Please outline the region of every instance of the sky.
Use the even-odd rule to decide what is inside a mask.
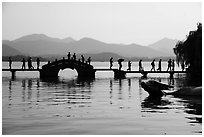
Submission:
[[[108,43],[116,43],[129,44],[134,43],[146,46],[166,37],[166,38],[184,40],[189,31],[197,29],[197,22],[202,22],[202,2],[163,2],[165,3],[157,2],[147,2],[143,3],[139,2],[103,2],[105,3],[97,2],[75,2],[77,3],[69,2],[64,3],[62,2],[35,2],[4,2],[2,5],[2,39],[10,40],[14,40],[23,36],[33,34],[44,34],[50,37],[57,38],[64,38],[71,37],[77,40],[85,37],[89,37],[95,39]]]

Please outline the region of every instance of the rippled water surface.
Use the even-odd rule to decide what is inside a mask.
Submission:
[[[143,90],[140,85],[142,79],[140,74],[128,74],[126,79],[113,79],[113,72],[96,72],[96,79],[78,79],[76,71],[68,69],[59,72],[59,78],[52,80],[43,80],[39,78],[38,72],[17,72],[16,79],[11,79],[11,75],[10,72],[2,72],[2,127],[3,134],[88,134],[172,134],[202,134],[202,100],[199,98],[183,98],[170,95],[165,96],[160,99],[152,99],[148,97],[148,93]],[[150,74],[147,79],[154,79],[169,84],[174,84],[174,90],[178,89],[186,84],[184,80],[182,79],[183,75],[175,75],[175,78],[170,80],[168,74]],[[108,62],[94,62],[93,64],[95,68],[108,68]],[[21,68],[21,63],[14,63],[15,68]],[[3,68],[7,68],[8,64],[4,62],[3,64]],[[149,63],[144,64],[148,70]],[[138,68],[135,62],[135,69],[133,65],[133,70]],[[124,63],[125,70],[127,66]]]

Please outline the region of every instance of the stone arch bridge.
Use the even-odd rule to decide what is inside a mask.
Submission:
[[[85,63],[84,63],[80,61],[64,59],[56,61],[43,65],[41,70],[40,71],[40,76],[41,78],[48,77],[57,77],[59,72],[59,71],[64,69],[69,68],[73,70],[75,69],[77,72],[79,77],[95,77],[95,71],[92,65]]]

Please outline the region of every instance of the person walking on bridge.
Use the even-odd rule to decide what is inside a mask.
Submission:
[[[151,67],[151,72],[152,70],[156,71],[155,68],[155,62],[154,64],[155,60],[155,58],[151,63],[152,69]]]
[[[82,63],[84,63],[85,59],[83,55],[81,55]]]
[[[126,70],[131,71],[131,64],[132,64],[130,60],[128,62],[128,69]]]
[[[12,61],[10,56],[9,59],[9,68],[12,69]]]
[[[40,63],[40,59],[38,57],[37,59],[37,69],[39,69]]]
[[[67,55],[68,59],[69,61],[71,56],[70,52],[69,51]]]
[[[171,70],[171,59],[169,59],[168,62],[168,66],[167,71],[170,70]]]
[[[74,62],[76,59],[76,54],[74,52],[73,57]]]
[[[122,68],[122,61],[124,61],[124,59],[118,59],[119,70],[123,69]]]
[[[172,61],[172,69],[170,70],[174,71],[175,65],[174,58]]]
[[[87,61],[90,66],[91,58],[90,56],[87,60]]]
[[[28,69],[34,69],[34,67],[32,65],[32,59],[33,58],[29,57],[28,62]]]
[[[25,59],[23,57],[22,64],[22,69],[26,69],[25,63]]]
[[[158,63],[158,67],[157,71],[161,71],[161,58]]]
[[[143,67],[142,66],[142,60],[140,60],[139,63],[139,71],[144,71]]]
[[[110,69],[112,69],[113,63],[113,57],[111,57],[110,60]]]

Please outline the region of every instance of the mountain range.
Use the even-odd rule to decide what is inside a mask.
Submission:
[[[173,56],[173,48],[178,40],[174,40],[166,38],[165,38],[147,46],[143,46],[138,44],[117,44],[107,43],[90,38],[83,38],[79,40],[74,40],[73,38],[69,37],[64,39],[54,38],[49,37],[43,34],[34,34],[30,35],[27,35],[12,41],[7,40],[3,40],[2,43],[2,50],[3,56],[22,55],[36,56],[55,55],[62,55],[66,56],[68,52],[80,54],[90,54],[92,55],[102,53],[109,53],[107,54],[99,55],[102,57],[113,54],[118,56],[131,57],[150,57],[148,58],[157,57],[162,57]]]

